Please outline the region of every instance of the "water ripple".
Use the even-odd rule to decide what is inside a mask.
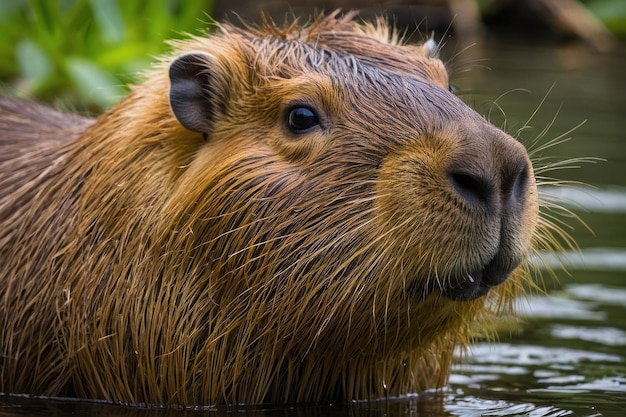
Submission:
[[[591,300],[617,306],[626,306],[626,288],[619,288],[609,287],[599,284],[581,284],[577,285],[572,285],[567,287],[567,292],[580,299]]]
[[[626,271],[626,248],[607,248],[597,247],[595,248],[585,248],[579,252],[571,251],[555,254],[544,252],[530,258],[530,262],[541,268],[546,267],[557,269],[564,267],[568,270],[619,270]]]
[[[569,416],[573,414],[571,410],[565,410],[550,406],[546,407],[541,407],[528,403],[512,403],[501,400],[491,400],[470,396],[466,396],[462,398],[447,400],[445,407],[445,411],[453,415],[461,417],[504,416],[555,417]]]
[[[497,344],[478,344],[470,346],[470,359],[472,364],[489,364],[523,366],[533,366],[542,365],[553,366],[557,364],[567,364],[578,363],[582,361],[589,362],[621,362],[622,358],[619,356],[606,353],[581,350],[564,347],[554,347],[527,345],[516,345],[504,343]],[[469,365],[460,365],[463,367]]]
[[[581,210],[589,212],[614,213],[626,213],[626,188],[618,187],[608,187],[601,189],[597,189],[589,187],[573,186],[563,187],[543,186],[539,188],[539,195],[542,200],[552,202],[565,207],[575,210]]]
[[[572,319],[595,320],[597,321],[606,319],[606,312],[602,311],[596,311],[598,306],[593,302],[547,295],[545,296],[530,296],[517,300],[515,310],[520,316],[538,318],[555,318],[561,319],[563,318]]]
[[[554,325],[550,332],[553,337],[561,339],[575,339],[603,344],[609,346],[621,346],[626,345],[626,332],[619,329],[608,327],[600,327],[594,328],[586,326],[576,326]]]
[[[626,377],[604,377],[595,380],[573,384],[559,385],[550,385],[545,388],[541,388],[528,390],[528,392],[544,392],[548,391],[552,392],[573,393],[592,392],[596,391],[601,392],[613,392],[626,393]]]

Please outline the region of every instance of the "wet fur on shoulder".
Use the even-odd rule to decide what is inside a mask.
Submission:
[[[7,99],[0,100],[0,392],[93,398],[132,403],[196,405],[201,404],[372,399],[445,385],[455,347],[467,344],[478,326],[488,329],[491,316],[506,309],[530,279],[523,259],[534,250],[529,244],[548,240],[536,231],[536,192],[530,171],[526,199],[516,220],[499,227],[456,193],[443,173],[455,160],[497,152],[502,161],[528,161],[519,144],[493,127],[448,92],[447,72],[428,45],[403,45],[397,33],[382,20],[370,25],[333,14],[303,26],[244,28],[222,25],[210,36],[174,42],[175,53],[163,59],[121,103],[94,121]],[[178,120],[168,98],[170,64],[183,54],[194,56],[189,76],[203,85],[192,99],[203,100],[199,116]],[[457,302],[444,294],[459,278],[494,262],[512,275],[486,295]],[[297,106],[315,109],[320,126],[302,135],[292,133],[284,120]]]

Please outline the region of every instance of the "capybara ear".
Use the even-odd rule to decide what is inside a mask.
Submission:
[[[169,68],[170,86],[169,98],[172,111],[180,123],[189,130],[205,134],[209,132],[213,123],[217,106],[215,94],[215,76],[214,72],[218,65],[217,59],[213,55],[198,51],[184,53],[173,61]]]
[[[425,55],[429,58],[437,58],[439,54],[439,47],[432,37],[430,39],[423,43],[423,47],[425,52]]]

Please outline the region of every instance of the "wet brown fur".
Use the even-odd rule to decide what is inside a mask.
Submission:
[[[95,398],[133,403],[166,404],[199,404],[368,399],[444,386],[455,346],[468,344],[475,326],[486,326],[493,313],[507,307],[529,277],[523,263],[508,281],[477,300],[457,302],[437,293],[453,273],[470,268],[490,256],[491,230],[453,199],[441,178],[448,162],[492,152],[490,142],[475,137],[490,136],[497,142],[511,141],[450,94],[445,67],[421,46],[403,45],[386,23],[362,24],[333,15],[303,26],[238,29],[224,24],[211,36],[176,43],[174,57],[185,51],[207,51],[219,59],[212,93],[220,110],[208,139],[184,129],[172,114],[168,101],[167,57],[115,108],[93,121],[3,97],[0,107],[0,392]],[[301,138],[292,138],[282,122],[286,102],[312,100],[334,125]],[[509,250],[521,259],[529,253],[536,220],[536,191],[532,185],[524,217],[518,218]]]

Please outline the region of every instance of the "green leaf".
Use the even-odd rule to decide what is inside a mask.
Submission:
[[[28,81],[30,83],[35,85],[43,83],[51,74],[53,70],[53,64],[43,49],[33,42],[29,40],[24,40],[19,42],[15,50],[16,58],[21,77]]]
[[[68,59],[67,66],[67,71],[74,85],[81,96],[87,101],[94,102],[103,108],[108,108],[117,103],[126,92],[118,79],[97,65],[90,61],[78,58]]]
[[[10,19],[17,15],[19,11],[27,6],[26,0],[0,0],[0,10],[2,11],[0,14],[0,23],[5,25],[5,22],[10,22]]]
[[[610,30],[614,33],[620,36],[626,35],[626,2],[623,0],[597,0],[593,1],[586,1],[585,3],[588,9],[600,19],[606,26]]]
[[[121,43],[125,38],[125,26],[116,0],[90,0],[95,19],[101,32],[103,40],[107,43]]]
[[[150,44],[135,42],[127,42],[107,49],[100,52],[97,57],[97,61],[103,68],[116,68],[122,66],[128,61],[140,58],[144,59],[149,58],[150,49],[149,51]]]

